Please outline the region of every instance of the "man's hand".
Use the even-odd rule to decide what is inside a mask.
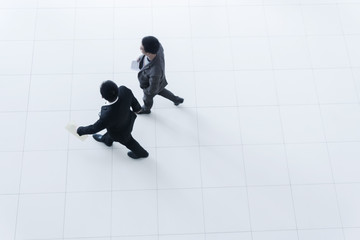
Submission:
[[[84,135],[84,134],[83,130],[84,132],[84,127],[81,126],[77,128],[77,134],[80,136]]]

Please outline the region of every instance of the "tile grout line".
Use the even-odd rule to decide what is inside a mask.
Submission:
[[[246,188],[246,187],[250,188],[254,188],[277,187],[285,187],[290,185],[288,184],[272,184],[270,185],[247,185],[249,186],[243,185],[226,185],[211,187],[187,187],[159,188],[160,191],[175,190],[189,190],[202,189],[200,188],[207,189],[233,189]],[[52,192],[26,192],[18,194],[16,193],[10,193],[0,194],[0,196],[18,196],[33,195],[56,194],[65,194],[66,192],[56,191]],[[136,188],[134,189],[116,189],[112,191],[117,193],[122,192],[145,191],[153,191],[158,188]],[[71,194],[88,193],[110,193],[111,190],[88,190],[84,191],[66,191]],[[333,184],[333,182],[324,182],[322,183],[317,183],[309,184],[311,183],[301,184],[292,184],[292,186],[304,187],[305,186],[322,186],[326,185]],[[336,185],[359,185],[360,182],[341,182]]]
[[[155,114],[154,116],[154,126],[155,124],[154,130],[155,140],[154,144],[155,164],[155,181],[156,205],[156,230],[157,234],[156,236],[158,240],[159,240],[160,230],[160,223],[159,203],[159,190],[160,190],[158,186],[158,160],[157,156],[158,154],[157,135],[157,118]],[[151,8],[151,32],[153,35],[154,29],[154,1],[152,0],[150,0]]]
[[[198,73],[211,72],[233,72],[231,71],[240,72],[253,72],[255,71],[270,72],[274,70],[284,71],[299,70],[312,70],[315,68],[307,67],[297,67],[299,68],[293,67],[280,67],[276,68],[242,68],[231,70],[227,69],[223,69],[211,70],[213,69],[205,70],[169,70],[166,72],[175,73],[190,73],[194,72]],[[49,73],[36,73],[31,75],[36,76],[43,76],[64,75],[80,75],[87,76],[91,75],[118,74],[116,75],[125,74],[130,74],[133,72],[127,71],[122,71],[116,72],[78,72],[74,73],[68,72],[63,73],[59,72]],[[349,69],[349,70],[353,69],[360,70],[360,66],[348,66],[346,67],[342,66],[340,67],[317,67],[316,70],[340,70]],[[5,74],[0,73],[0,76],[27,76],[30,74],[18,73],[20,74],[15,73],[11,73]],[[36,42],[40,42],[38,39]],[[106,41],[112,41],[111,39]],[[30,40],[25,42],[31,42]],[[266,37],[261,37],[264,38]],[[15,41],[10,41],[13,42]]]
[[[31,89],[32,77],[32,71],[34,63],[35,47],[36,40],[35,39],[37,26],[38,12],[39,0],[37,0],[36,3],[35,13],[34,28],[34,33],[32,43],[33,41],[32,52],[32,57],[30,70],[29,77],[29,81],[28,92],[26,110],[25,125],[23,141],[22,152],[21,162],[20,169],[20,175],[18,192],[17,197],[18,195],[17,204],[16,217],[14,229],[14,240],[16,240],[17,236],[17,231],[19,219],[20,205],[20,198],[22,181],[23,169],[25,153],[26,145],[27,128],[27,124],[29,117],[29,106]]]
[[[74,0],[74,10],[73,37],[72,42],[73,46],[72,53],[71,81],[70,93],[69,110],[69,121],[71,121],[72,111],[73,94],[74,74],[74,69],[75,49],[75,40],[76,28],[77,8],[77,0]],[[63,217],[62,236],[64,240],[65,238],[66,214],[67,201],[68,197],[68,187],[69,159],[70,155],[69,151],[71,150],[70,145],[70,134],[68,134],[67,152],[66,169],[65,176],[66,174],[65,182],[64,203]]]
[[[246,201],[248,213],[248,219],[250,236],[252,240],[254,239],[254,235],[253,233],[254,231],[252,221],[251,211],[250,207],[249,188],[247,177],[244,149],[242,131],[243,130],[240,117],[241,115],[239,102],[240,104],[238,93],[235,94],[237,104],[236,108],[238,119],[237,123],[239,128],[239,135],[241,143],[240,145],[241,147],[242,165],[244,172],[244,182],[245,186],[244,186],[246,197]],[[230,29],[229,11],[229,7],[228,0],[226,0],[227,25],[228,29],[228,40],[232,50],[233,47],[233,42]],[[235,60],[234,62],[235,57],[233,51],[231,53],[231,60],[232,68],[231,72],[232,72],[234,88],[237,89],[238,84],[235,73],[236,73],[235,66]],[[263,3],[259,6],[262,8]]]
[[[188,0],[189,20],[190,33],[191,49],[191,56],[193,61],[192,68],[192,72],[191,70],[193,81],[194,86],[195,102],[196,121],[197,139],[197,145],[195,146],[197,149],[199,167],[200,181],[200,185],[201,197],[202,209],[201,207],[202,212],[203,234],[203,239],[205,240],[207,239],[206,224],[205,208],[204,193],[203,179],[202,170],[202,161],[200,137],[199,132],[199,117],[197,93],[197,81],[195,68],[194,57],[194,49],[193,45],[194,39],[193,35],[192,22],[193,20],[191,12],[192,12],[192,7],[190,4],[190,0]]]
[[[351,59],[350,54],[349,44],[348,43],[347,38],[349,35],[346,34],[345,33],[343,21],[340,10],[341,5],[339,4],[341,3],[336,3],[337,11],[341,27],[342,33],[342,37],[344,41],[345,45],[345,47],[349,63],[352,76],[352,79],[355,87],[356,95],[359,104],[360,106],[360,87],[356,80],[356,77],[354,73],[354,69],[358,69],[358,67],[354,66]],[[355,36],[359,36],[359,34],[354,34],[354,35]],[[351,35],[349,36],[353,36],[353,35]]]
[[[336,181],[334,174],[334,168],[331,155],[330,152],[330,148],[329,144],[327,140],[327,135],[324,126],[323,128],[326,143],[326,147],[328,156],[329,164],[331,170],[331,174],[333,182],[333,187],[335,194],[337,209],[337,213],[340,221],[342,234],[343,238],[346,239],[345,228],[344,230],[343,216],[342,218],[340,203],[338,189]],[[349,48],[345,34],[343,22],[340,11],[340,6],[341,6],[339,2],[336,2],[335,4],[341,27],[342,34],[342,38],[344,42],[347,56],[347,58],[350,68],[355,89],[356,90],[357,86],[355,79],[355,75],[354,75],[352,62],[350,57]],[[319,105],[320,109],[321,119],[323,127],[324,125],[324,119],[323,115],[321,105]],[[360,105],[360,102],[359,91],[356,91],[356,97],[358,97],[357,98]],[[317,92],[317,87],[316,90]]]
[[[322,109],[320,99],[318,88],[318,85],[316,81],[315,70],[312,59],[311,58],[311,54],[309,46],[308,38],[312,36],[305,35],[306,41],[306,49],[310,58],[312,78],[315,89],[318,104],[318,108],[320,115],[322,131],[322,133],[324,137],[325,142],[323,143],[325,144],[327,153],[329,166],[331,170],[332,183],[330,183],[332,186],[335,194],[336,200],[337,212],[341,225],[340,230],[341,228],[342,234],[345,240],[345,236],[344,227],[342,221],[340,209],[338,197],[335,180],[334,175],[333,166],[332,166],[330,153],[328,141],[326,131],[324,124],[324,118]],[[304,20],[304,15],[303,10],[301,7],[301,13]],[[338,7],[338,3],[334,3],[336,4],[334,5]],[[349,58],[348,56],[348,60],[349,62]],[[341,27],[343,30],[342,26]]]
[[[110,181],[110,227],[109,225],[110,231],[110,240],[114,239],[113,238],[113,201],[114,193],[113,189],[114,175],[114,158],[115,148],[111,148],[111,165],[110,176],[111,174]],[[113,26],[112,28],[113,32],[112,47],[113,59],[112,69],[113,67],[112,79],[115,83],[115,67],[116,69],[115,62],[116,56],[115,52],[116,48],[115,39],[115,31],[116,21],[115,17],[116,11],[115,7],[116,3],[116,0],[113,0],[112,3],[113,7],[112,11],[113,17]]]
[[[267,19],[266,9],[264,5],[263,8],[264,17],[266,21],[266,29],[268,46],[269,50],[272,69],[272,79],[275,86],[275,93],[276,95],[278,116],[280,120],[281,131],[282,141],[283,143],[281,144],[284,151],[286,164],[287,173],[289,184],[291,198],[292,206],[292,210],[294,218],[296,233],[297,239],[300,240],[299,232],[298,227],[298,221],[296,213],[294,197],[293,186],[291,180],[289,165],[288,154],[286,145],[284,128],[284,124],[281,113],[280,104],[279,105],[280,99],[278,89],[278,85],[276,79],[274,64],[274,58],[271,43],[271,36],[269,33],[269,27]],[[298,4],[293,5],[301,8],[301,4],[300,3]],[[303,21],[303,16],[302,19]]]

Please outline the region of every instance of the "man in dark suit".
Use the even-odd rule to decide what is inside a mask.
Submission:
[[[152,36],[147,36],[142,39],[142,44],[140,48],[143,55],[138,58],[139,66],[138,81],[139,79],[140,86],[143,90],[144,96],[143,98],[144,104],[138,114],[148,114],[151,112],[150,110],[153,104],[153,99],[156,95],[160,95],[168,99],[173,102],[176,106],[183,103],[184,99],[174,95],[174,94],[165,88],[168,83],[165,76],[165,67],[164,52],[163,48],[158,39]]]
[[[108,146],[112,146],[113,142],[116,141],[124,145],[131,150],[128,154],[128,156],[135,159],[148,157],[148,152],[133,138],[131,134],[136,116],[135,112],[141,111],[141,107],[131,90],[124,86],[118,87],[113,81],[108,80],[103,82],[100,88],[100,92],[103,98],[108,101],[107,105],[102,106],[99,120],[93,124],[88,126],[82,126],[77,129],[77,133],[81,136],[87,134],[93,134],[93,138],[97,141],[102,142]],[[106,128],[108,132],[104,135],[94,134]],[[132,112],[130,109],[131,106]]]

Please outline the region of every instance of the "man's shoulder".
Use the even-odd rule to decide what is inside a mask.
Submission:
[[[127,87],[123,85],[122,85],[118,87],[119,91],[119,96],[124,94],[128,94],[132,92],[131,89],[130,89]]]
[[[101,107],[101,113],[102,117],[104,113],[105,114],[110,111],[111,107],[110,105],[105,105]]]
[[[118,89],[121,91],[125,91],[130,90],[130,89],[123,85],[121,85],[121,87],[120,85]]]

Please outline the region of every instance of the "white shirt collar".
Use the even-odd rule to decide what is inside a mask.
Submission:
[[[113,104],[117,102],[118,101],[118,97],[117,96],[116,100],[110,103],[107,101],[105,102],[105,106],[108,106]]]

